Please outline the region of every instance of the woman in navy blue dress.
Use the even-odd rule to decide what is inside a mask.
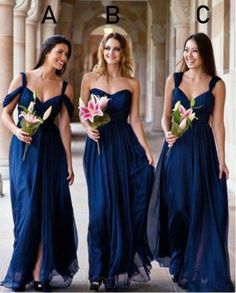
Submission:
[[[98,63],[93,72],[86,74],[83,79],[81,89],[81,97],[86,105],[91,93],[100,96],[106,96],[110,99],[106,110],[112,121],[98,129],[92,129],[85,120],[83,124],[88,135],[86,141],[84,156],[84,168],[87,182],[89,205],[88,248],[89,254],[89,270],[90,290],[99,290],[102,280],[107,291],[128,289],[130,279],[138,281],[149,281],[150,253],[147,243],[146,226],[146,215],[151,192],[154,173],[153,160],[151,153],[145,138],[139,115],[139,97],[140,91],[138,82],[133,76],[133,63],[130,50],[126,39],[118,33],[113,33],[104,37],[98,51]],[[97,149],[97,140],[99,140],[100,154]]]
[[[60,275],[64,281],[63,285],[69,284],[78,268],[76,252],[77,248],[77,235],[69,189],[69,185],[73,183],[74,177],[72,166],[70,142],[71,138],[69,123],[73,110],[72,100],[73,96],[72,87],[60,78],[66,68],[66,63],[71,53],[71,43],[63,37],[55,35],[49,38],[43,43],[38,62],[34,70],[17,75],[10,85],[9,92],[4,101],[2,119],[7,128],[13,133],[10,149],[10,187],[14,226],[14,249],[8,272],[2,284],[14,291],[23,291],[26,285],[32,281],[35,291],[49,291],[49,283],[54,275]],[[52,110],[49,117],[32,137],[21,129],[20,122],[22,118],[19,115],[22,110],[19,106],[21,105],[27,108],[33,100],[33,90],[37,93],[34,107],[36,114],[42,117],[45,111],[52,105]],[[18,121],[15,125],[12,115],[16,106],[18,111]],[[29,145],[24,160],[23,156],[25,145]],[[54,122],[59,117],[59,128]]]
[[[173,281],[189,291],[230,291],[234,289],[230,278],[227,242],[228,230],[228,206],[226,182],[229,172],[225,162],[225,137],[224,118],[225,84],[216,74],[213,51],[210,39],[204,33],[197,33],[189,37],[186,41],[184,47],[181,71],[168,77],[165,90],[165,99],[162,125],[166,138],[156,170],[156,177],[150,205],[148,221],[148,230],[150,247],[155,258],[163,265],[168,265]],[[181,104],[188,110],[191,99],[195,99],[195,105],[193,110],[196,114],[197,119],[193,121],[192,128],[188,129],[179,139],[171,133],[171,112],[176,102],[180,100]]]

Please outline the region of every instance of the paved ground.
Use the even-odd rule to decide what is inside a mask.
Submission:
[[[87,246],[86,239],[88,219],[88,214],[87,195],[86,184],[83,172],[82,159],[84,144],[84,137],[82,129],[76,124],[72,125],[73,137],[72,147],[74,167],[76,178],[71,190],[75,216],[79,235],[79,243],[78,256],[80,268],[79,272],[76,275],[70,288],[60,291],[75,292],[88,292],[88,275]],[[0,199],[0,281],[4,278],[8,266],[12,251],[13,236],[12,229],[13,229],[9,193],[9,181],[4,181],[4,191],[7,195]],[[183,291],[171,281],[167,269],[161,268],[154,262],[151,274],[151,281],[145,284],[132,284],[130,290],[131,291],[148,292],[179,292]],[[235,195],[229,194],[229,211],[230,215],[229,236],[229,248],[231,268],[232,279],[235,283]],[[157,132],[153,133],[146,128],[147,137],[152,149],[155,159],[158,158],[163,139],[162,134]],[[8,291],[8,289],[0,286],[0,291]],[[28,293],[32,288],[28,288]],[[103,287],[100,291],[104,291]]]

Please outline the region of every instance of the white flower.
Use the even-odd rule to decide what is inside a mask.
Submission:
[[[192,120],[197,119],[195,116],[195,112],[194,112],[190,114],[188,118],[190,121],[194,121]]]
[[[184,118],[179,125],[179,128],[183,130],[185,129],[187,122],[187,118]]]
[[[181,102],[179,101],[177,101],[174,106],[173,112],[174,110],[174,112],[178,110],[181,104]]]
[[[43,122],[44,121],[50,116],[52,108],[52,106],[50,106],[44,113],[42,120],[43,118]]]
[[[30,102],[29,107],[28,105],[28,109],[29,113],[33,113],[35,104],[35,102]]]

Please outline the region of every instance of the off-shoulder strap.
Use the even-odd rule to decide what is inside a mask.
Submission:
[[[23,87],[26,87],[27,85],[27,78],[25,72],[21,72],[22,78],[22,83]]]
[[[23,72],[21,72],[22,78],[22,85],[20,86],[10,93],[8,93],[4,99],[3,103],[3,107],[5,107],[11,103],[15,98],[17,95],[21,93],[24,87],[26,87],[27,83],[26,74]]]
[[[65,95],[63,95],[63,101],[67,109],[68,113],[71,119],[74,109],[74,107],[72,103],[69,98]]]
[[[220,80],[221,80],[221,78],[217,76],[213,76],[209,83],[209,90],[212,91],[216,83]]]
[[[181,82],[183,74],[183,72],[175,72],[173,75],[174,80],[174,84],[175,88],[179,87],[179,85]]]
[[[65,81],[64,80],[62,86],[62,90],[61,94],[64,95],[65,93],[66,88],[68,83]]]
[[[71,119],[74,109],[74,107],[72,103],[69,98],[65,95],[66,88],[68,84],[68,82],[64,81],[63,82],[62,86],[62,90],[61,94],[63,95],[63,101],[67,109],[68,113]]]

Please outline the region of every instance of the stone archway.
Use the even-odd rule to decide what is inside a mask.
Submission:
[[[102,1],[74,1],[62,0],[61,3],[60,15],[58,20],[57,29],[57,33],[61,33],[70,38],[73,44],[73,56],[67,71],[66,77],[69,78],[72,83],[75,90],[75,101],[74,103],[76,110],[78,105],[78,99],[80,92],[80,85],[84,71],[84,49],[92,32],[97,28],[106,24],[106,20],[104,16],[107,4]],[[147,54],[146,29],[147,31],[147,14],[146,16],[147,5],[147,1],[133,1],[131,6],[121,1],[117,1],[120,11],[120,17],[119,26],[127,32],[131,40],[134,54],[134,58],[136,62],[136,76],[139,80],[141,84],[141,104],[145,105],[146,101],[146,82]],[[86,60],[87,64],[85,68],[91,69],[90,63],[91,65],[92,56],[90,60]],[[69,14],[66,19],[63,16],[66,10]],[[78,113],[75,112],[74,116],[74,120],[78,119]],[[143,117],[145,114],[145,110],[143,106],[141,106]]]

